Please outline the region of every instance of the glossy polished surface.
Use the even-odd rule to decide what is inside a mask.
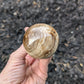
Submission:
[[[23,44],[26,50],[29,55],[35,58],[48,58],[48,57],[52,56],[52,55],[56,50],[58,46],[59,38],[58,34],[57,33],[54,28],[46,24],[36,24],[32,26],[25,32],[25,34],[23,40]]]

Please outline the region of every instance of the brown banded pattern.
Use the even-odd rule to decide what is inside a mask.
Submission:
[[[55,29],[52,27],[46,24],[41,24],[43,23],[39,24],[36,24],[32,26],[25,32],[23,40],[23,44],[26,50],[29,55],[35,58],[47,58],[51,56],[52,56],[52,55],[56,50],[58,46],[59,41],[59,37]]]

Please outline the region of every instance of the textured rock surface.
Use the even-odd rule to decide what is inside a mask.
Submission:
[[[55,53],[51,62],[49,65],[48,78],[46,84],[83,84],[84,82],[84,0],[34,0],[1,0],[0,3],[0,71],[2,70],[6,63],[9,57],[9,55],[21,45],[24,32],[24,27],[26,26],[30,26],[36,23],[46,23],[51,25],[58,31],[60,38],[59,48],[58,49],[56,53]]]

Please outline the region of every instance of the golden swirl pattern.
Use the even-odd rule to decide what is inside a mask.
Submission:
[[[41,58],[39,59],[43,58],[47,58],[51,56],[52,56],[52,55],[56,50],[58,46],[59,41],[59,37],[57,33],[54,28],[46,24],[36,24],[32,26],[25,32],[23,40],[23,44],[26,50],[29,55],[35,58]]]

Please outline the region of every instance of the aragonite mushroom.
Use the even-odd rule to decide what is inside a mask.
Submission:
[[[44,58],[42,59],[47,58],[53,55],[53,52],[54,54],[57,49],[59,41],[59,37],[55,29],[52,27],[46,24],[41,24],[43,23],[39,24],[36,24],[32,26],[26,31],[24,35],[23,42],[24,47],[29,55],[35,58],[40,58],[38,59]]]

